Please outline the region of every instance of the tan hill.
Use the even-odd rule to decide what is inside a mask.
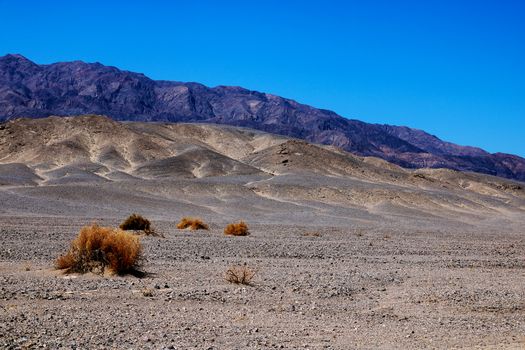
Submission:
[[[260,221],[283,220],[291,216],[304,222],[331,221],[341,225],[354,221],[381,221],[385,224],[423,222],[431,225],[438,222],[459,222],[471,225],[521,224],[525,211],[525,191],[523,183],[480,174],[432,169],[407,170],[380,159],[359,157],[333,147],[316,145],[297,140],[249,129],[209,124],[191,124],[119,122],[100,116],[52,117],[41,119],[16,119],[3,124],[0,133],[0,198],[9,201],[0,214],[28,212],[44,215],[58,215],[70,210],[76,215],[115,215],[134,210],[159,216],[168,215],[166,207],[196,215],[209,215],[224,218],[240,216]]]
[[[53,117],[41,119],[20,119],[7,123],[4,130],[0,131],[4,136],[0,142],[1,163],[19,163],[31,166],[35,173],[41,176],[44,183],[71,178],[79,182],[87,182],[95,180],[113,180],[137,177],[142,178],[184,177],[189,178],[217,176],[259,174],[260,170],[233,159],[244,156],[258,147],[258,143],[267,144],[268,136],[264,134],[258,140],[257,134],[212,126],[197,126],[181,124],[154,124],[132,123],[124,124],[99,116],[76,117],[66,118]],[[280,139],[275,138],[274,143]]]

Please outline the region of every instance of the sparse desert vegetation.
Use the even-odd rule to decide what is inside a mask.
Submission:
[[[138,267],[142,254],[142,248],[138,237],[119,229],[104,227],[94,224],[82,228],[66,254],[59,257],[56,261],[56,267],[68,273],[76,272],[81,273],[92,272],[102,274],[107,271],[116,274],[123,274],[135,271]]]
[[[523,238],[521,232],[496,233],[456,232],[446,226],[444,231],[382,227],[362,227],[365,238],[355,236],[361,229],[324,226],[301,226],[279,222],[272,224],[257,223],[257,233],[253,239],[231,238],[222,235],[221,216],[209,216],[213,234],[177,235],[176,222],[169,222],[170,213],[158,225],[169,237],[163,241],[119,231],[140,241],[148,260],[143,262],[149,274],[139,281],[134,274],[126,276],[63,276],[61,271],[46,271],[56,256],[67,251],[66,243],[75,238],[71,233],[80,231],[72,218],[5,218],[0,233],[0,310],[0,348],[61,348],[75,341],[77,348],[127,348],[135,344],[139,348],[237,348],[240,341],[247,348],[304,348],[304,344],[313,344],[312,350],[328,344],[334,349],[347,349],[350,344],[362,344],[364,348],[391,348],[393,343],[404,349],[428,348],[430,336],[437,348],[486,348],[488,344],[500,344],[499,349],[520,349],[523,320],[523,287],[518,275],[523,271]],[[100,261],[77,269],[101,273]],[[321,237],[302,237],[305,232],[321,232]],[[99,226],[107,226],[115,220],[106,217]],[[115,330],[106,337],[99,336],[106,329]],[[23,271],[26,263],[32,264],[30,272]],[[75,249],[86,244],[76,240]],[[390,235],[392,239],[382,241],[384,234]]]
[[[181,229],[200,230],[207,230],[209,229],[208,225],[204,223],[201,219],[197,218],[183,217],[177,225],[177,229]]]
[[[153,289],[149,288],[143,288],[141,291],[142,295],[146,297],[153,297]]]
[[[241,236],[245,236],[249,235],[249,232],[248,225],[242,220],[237,223],[233,223],[229,224],[225,227],[224,232],[226,235]]]
[[[123,230],[128,231],[143,231],[147,235],[154,235],[155,231],[152,226],[150,221],[142,216],[134,213],[121,223],[119,227]]]
[[[245,265],[235,265],[237,266],[232,266],[228,268],[225,274],[225,278],[228,282],[236,284],[250,285],[252,280],[255,275],[255,271],[247,266]]]

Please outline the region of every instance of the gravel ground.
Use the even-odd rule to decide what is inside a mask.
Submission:
[[[404,230],[327,228],[274,225],[253,225],[249,237],[225,237],[220,225],[212,222],[210,231],[177,231],[173,222],[156,222],[157,229],[166,237],[141,237],[146,256],[141,269],[148,274],[142,278],[130,276],[65,275],[53,269],[53,260],[65,251],[81,226],[94,221],[89,219],[0,217],[0,347],[8,349],[30,348],[99,349],[336,349],[407,349],[418,348],[525,349],[525,243],[521,233]],[[233,285],[223,278],[227,267],[245,264],[257,271],[251,286]],[[102,225],[117,225],[117,221],[97,219]]]

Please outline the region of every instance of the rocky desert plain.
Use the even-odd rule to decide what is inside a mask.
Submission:
[[[359,157],[335,148],[244,128],[207,124],[117,122],[101,116],[14,119],[0,124],[0,349],[507,349],[525,349],[525,183],[482,174],[440,169],[408,170],[373,157]],[[55,259],[65,252],[82,227],[93,223],[115,227],[131,213],[138,213],[151,220],[160,236],[140,236],[143,247],[142,276],[128,275],[67,274],[55,268]],[[225,279],[226,270],[233,265],[248,266],[255,274],[250,285],[232,284]],[[209,225],[210,230],[188,231],[175,228],[183,216],[199,217]],[[251,233],[243,238],[223,235],[224,225],[244,219]]]

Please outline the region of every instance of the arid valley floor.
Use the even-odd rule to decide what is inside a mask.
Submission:
[[[117,123],[101,117],[21,119],[6,123],[0,131],[0,348],[131,349],[423,349],[523,349],[525,345],[525,184],[484,175],[443,170],[406,170],[378,159],[357,157],[340,150],[246,129],[202,124]],[[54,260],[66,251],[81,227],[95,222],[104,226],[116,226],[133,211],[148,217],[164,237],[142,236],[145,277],[65,274],[54,269]],[[257,271],[251,286],[231,284],[223,278],[228,266],[245,264]],[[209,231],[178,230],[175,226],[182,216],[198,216],[210,225]],[[242,219],[249,224],[251,235],[232,238],[223,234],[225,224]]]

